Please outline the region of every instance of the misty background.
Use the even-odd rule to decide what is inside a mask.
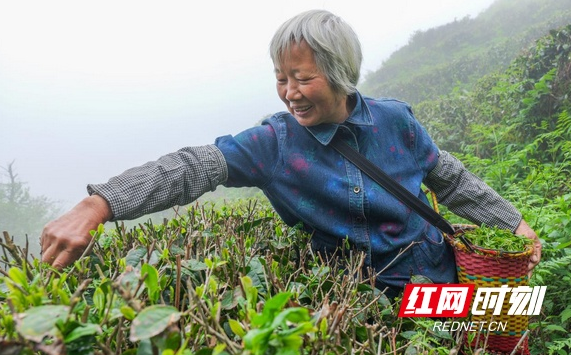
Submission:
[[[352,26],[361,40],[364,57],[361,76],[378,69],[393,52],[405,45],[415,32],[442,25],[467,16],[474,17],[491,5],[493,0],[319,1],[296,1],[284,2],[257,1],[197,2],[100,1],[91,3],[71,1],[41,1],[0,2],[0,168],[0,183],[10,183],[10,168],[31,198],[42,198],[55,204],[54,216],[64,212],[86,196],[86,184],[105,182],[109,177],[185,146],[211,144],[218,136],[237,133],[250,127],[267,115],[285,109],[275,92],[275,79],[268,49],[272,35],[282,22],[303,11],[317,8],[326,9],[340,16]],[[38,235],[32,222],[35,216],[29,216],[29,233]]]

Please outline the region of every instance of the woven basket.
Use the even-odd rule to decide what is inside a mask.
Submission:
[[[454,225],[456,232],[453,236],[447,236],[447,241],[452,245],[455,255],[459,282],[475,284],[475,291],[480,287],[499,287],[506,285],[513,287],[528,285],[528,263],[533,251],[531,245],[525,252],[503,252],[496,250],[487,249],[472,245],[466,245],[460,238],[466,230],[477,228],[471,225]],[[497,354],[511,354],[528,328],[528,316],[507,316],[510,305],[508,296],[504,300],[501,314],[493,317],[491,309],[484,315],[471,315],[470,321],[489,321],[501,322],[507,326],[505,330],[491,332],[487,334],[481,334],[468,345],[482,347],[486,344],[487,351]],[[519,346],[517,354],[529,354],[527,336]]]

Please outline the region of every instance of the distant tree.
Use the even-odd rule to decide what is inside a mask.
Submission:
[[[6,231],[13,237],[16,244],[24,246],[26,236],[29,236],[31,243],[30,249],[37,255],[38,249],[31,246],[37,245],[38,238],[44,225],[49,221],[57,216],[60,211],[56,203],[43,196],[32,196],[26,184],[19,179],[14,167],[14,160],[5,167],[1,167],[3,174],[0,175],[0,232]]]

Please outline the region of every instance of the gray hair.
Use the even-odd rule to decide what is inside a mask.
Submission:
[[[351,27],[339,17],[325,10],[310,10],[300,14],[283,23],[274,35],[270,44],[270,55],[274,64],[278,69],[284,54],[291,49],[292,44],[299,44],[304,40],[313,51],[317,67],[323,72],[334,91],[348,95],[353,94],[356,90],[356,86],[359,80],[362,55],[359,39]]]

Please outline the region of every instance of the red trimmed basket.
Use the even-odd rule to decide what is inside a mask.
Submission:
[[[513,287],[528,285],[528,264],[533,251],[532,245],[522,252],[504,252],[497,250],[488,249],[473,245],[466,241],[462,236],[465,231],[478,227],[471,225],[454,225],[456,232],[453,236],[446,236],[447,241],[452,245],[455,254],[458,278],[461,283],[475,284],[475,291],[480,287],[499,287],[506,285]],[[485,348],[488,352],[496,354],[512,354],[513,350],[518,347],[515,353],[529,355],[529,351],[527,337],[520,342],[522,337],[528,329],[528,316],[521,316],[507,315],[510,306],[509,297],[505,297],[501,314],[497,316],[487,315],[470,315],[470,321],[502,322],[506,326],[505,330],[486,333],[480,333],[467,345],[472,347]]]

